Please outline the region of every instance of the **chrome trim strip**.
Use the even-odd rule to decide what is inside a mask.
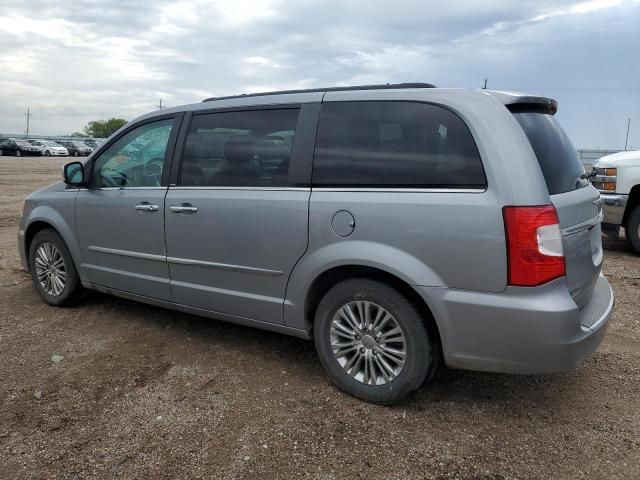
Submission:
[[[338,187],[323,187],[319,188],[315,187],[311,190],[322,192],[369,192],[412,193],[483,193],[487,191],[486,189],[461,188],[459,189],[431,188],[376,188],[360,187],[362,188],[346,187],[342,188]]]
[[[601,222],[601,214],[599,214],[593,218],[575,225],[561,229],[561,235],[563,236],[578,232],[594,226]]]
[[[207,268],[211,268],[225,270],[254,273],[272,276],[278,276],[284,273],[281,271],[251,267],[203,261],[176,257],[165,257],[169,263],[184,265],[199,266]]]
[[[190,190],[225,190],[254,191],[304,191],[309,192],[311,189],[307,187],[237,187],[213,186],[178,186],[172,185],[169,187],[171,191]]]
[[[166,262],[167,257],[163,255],[151,254],[144,253],[131,251],[108,248],[95,246],[89,246],[87,249],[94,252],[110,254],[142,259],[158,261]]]

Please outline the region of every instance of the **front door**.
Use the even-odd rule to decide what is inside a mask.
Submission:
[[[220,313],[282,324],[285,290],[291,270],[306,249],[307,241],[309,188],[291,187],[290,166],[295,160],[292,155],[299,108],[194,114],[188,131],[177,185],[169,187],[166,200],[166,243],[174,302]]]
[[[175,118],[166,118],[136,126],[125,133],[98,156],[93,159],[88,189],[80,191],[76,201],[76,217],[79,240],[82,247],[83,266],[92,284],[158,299],[171,300],[171,293],[164,238],[164,201],[167,188],[165,178],[172,143],[177,127]]]

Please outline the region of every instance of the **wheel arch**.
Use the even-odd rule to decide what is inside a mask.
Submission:
[[[83,270],[81,267],[81,258],[80,249],[72,228],[56,210],[46,206],[39,206],[31,212],[31,218],[25,227],[24,234],[24,249],[27,265],[29,268],[29,251],[34,238],[37,233],[45,229],[49,229],[53,231],[62,238],[70,253],[81,280],[85,281]]]
[[[631,215],[631,214],[636,207],[640,206],[640,184],[634,186],[630,191],[629,196],[623,217],[622,224],[625,228]]]

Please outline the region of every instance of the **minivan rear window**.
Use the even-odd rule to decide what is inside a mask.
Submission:
[[[572,143],[554,116],[546,113],[534,112],[518,112],[513,114],[525,133],[536,155],[550,195],[558,194],[579,189],[587,185],[588,181],[583,177],[585,170]]]
[[[478,150],[467,126],[457,115],[440,106],[418,102],[386,101],[341,101],[324,103],[320,115],[313,168],[312,184],[317,187],[396,188],[485,188],[487,182]]]

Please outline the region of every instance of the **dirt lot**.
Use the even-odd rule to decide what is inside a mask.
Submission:
[[[371,406],[338,392],[323,373],[309,342],[94,294],[76,309],[58,309],[46,306],[37,295],[27,274],[20,269],[15,242],[24,195],[58,179],[63,159],[0,159],[0,478],[283,478],[304,477],[321,479],[352,478],[518,479],[523,478],[640,478],[640,258],[628,251],[624,242],[606,240],[605,270],[617,294],[617,310],[604,344],[587,363],[566,374],[546,377],[524,377],[443,370],[431,384],[398,408]],[[57,364],[50,360],[54,354],[65,357]]]

